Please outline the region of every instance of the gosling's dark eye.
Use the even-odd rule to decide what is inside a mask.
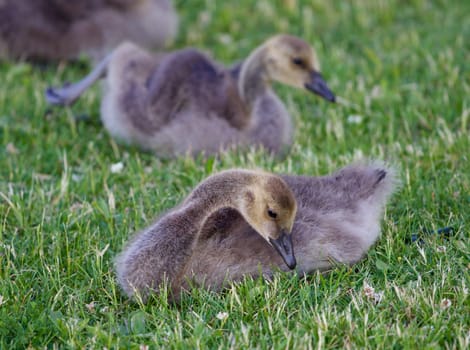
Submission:
[[[268,209],[268,214],[271,218],[275,219],[277,217],[277,213],[275,212],[270,209]]]
[[[298,66],[303,68],[305,65],[305,63],[303,59],[295,57],[296,58],[292,58],[292,63]]]

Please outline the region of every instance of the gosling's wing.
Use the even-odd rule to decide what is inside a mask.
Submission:
[[[238,92],[236,76],[230,70],[226,70],[203,53],[194,49],[185,49],[174,53],[163,60],[148,82],[149,92],[148,103],[151,113],[165,116],[165,121],[169,121],[181,111],[189,111],[193,120],[217,118],[224,120],[232,127],[241,128],[246,125],[246,112]]]

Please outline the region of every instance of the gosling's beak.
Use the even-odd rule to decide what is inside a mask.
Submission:
[[[315,71],[313,71],[310,76],[310,80],[309,82],[305,84],[305,89],[306,88],[311,91],[327,100],[331,102],[335,102],[335,96],[331,90],[329,88],[323,78],[321,74]]]
[[[291,235],[287,234],[285,230],[282,230],[280,235],[278,239],[274,239],[270,238],[269,240],[276,250],[281,256],[286,264],[290,269],[294,269],[296,266],[296,261],[294,253]]]

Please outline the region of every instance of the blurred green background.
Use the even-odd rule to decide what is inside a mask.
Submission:
[[[255,150],[224,153],[218,157],[163,160],[113,141],[99,123],[100,88],[98,84],[70,109],[49,108],[42,97],[45,87],[79,79],[91,68],[88,61],[39,67],[25,63],[1,62],[0,72],[0,348],[194,348],[273,348],[277,349],[344,348],[468,348],[470,340],[469,266],[470,172],[470,74],[470,1],[232,1],[176,1],[181,23],[179,34],[171,49],[194,46],[205,50],[227,65],[240,60],[272,34],[284,32],[300,36],[315,46],[326,82],[340,98],[335,106],[307,93],[275,85],[293,118],[296,128],[295,142],[286,158],[277,159]],[[340,266],[329,274],[306,277],[279,275],[271,282],[249,279],[218,294],[196,289],[183,298],[181,305],[175,308],[158,295],[145,306],[128,301],[117,288],[111,262],[132,233],[145,226],[161,212],[177,204],[202,178],[218,170],[234,167],[261,168],[280,173],[323,175],[360,158],[377,158],[395,164],[403,184],[399,193],[391,199],[384,216],[382,237],[364,261],[351,268]],[[422,232],[452,225],[456,233],[447,239]],[[364,287],[371,285],[383,298],[378,304],[364,295]],[[423,243],[406,243],[412,233],[423,234]],[[111,173],[112,164],[123,163],[123,171]]]

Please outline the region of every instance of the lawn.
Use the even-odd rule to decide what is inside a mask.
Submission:
[[[314,45],[321,60],[324,78],[340,99],[335,106],[303,91],[275,86],[296,122],[296,141],[286,158],[280,160],[255,150],[224,153],[218,157],[162,160],[114,142],[99,123],[100,90],[98,84],[70,109],[48,108],[42,94],[47,86],[78,79],[91,68],[87,60],[43,68],[23,63],[0,62],[0,348],[175,348],[273,348],[277,349],[346,348],[468,348],[470,344],[470,15],[470,1],[347,1],[245,0],[237,2],[192,0],[176,2],[182,20],[179,35],[172,48],[197,45],[228,64],[241,59],[273,33],[288,32],[302,37]],[[247,279],[219,294],[196,289],[183,298],[180,306],[169,305],[163,297],[154,296],[146,306],[130,301],[118,290],[113,271],[113,260],[133,232],[148,225],[159,213],[175,205],[202,179],[213,172],[233,167],[260,168],[279,173],[322,175],[362,157],[384,159],[397,167],[403,185],[389,203],[383,219],[382,236],[363,261],[352,267],[339,266],[328,274],[304,277],[278,274],[272,281]],[[449,236],[428,233],[450,225],[454,230]],[[124,164],[121,172],[110,171],[116,163]],[[418,242],[409,242],[413,233],[420,235]]]

